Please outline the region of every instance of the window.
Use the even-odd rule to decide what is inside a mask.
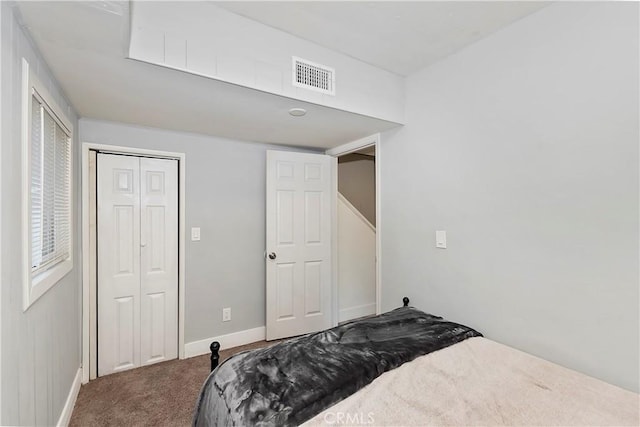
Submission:
[[[25,221],[23,242],[25,263],[25,279],[24,306],[25,310],[72,269],[71,206],[71,153],[72,127],[47,91],[29,70],[28,63],[23,60],[23,79],[25,83],[23,89],[23,220]]]

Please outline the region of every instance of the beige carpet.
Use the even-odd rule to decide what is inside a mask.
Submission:
[[[188,359],[168,361],[99,378],[82,386],[70,422],[70,426],[167,426],[190,425],[193,411],[199,391],[209,373],[210,361],[208,354]],[[226,350],[220,352],[220,362],[238,352],[271,344],[264,341],[254,343]]]

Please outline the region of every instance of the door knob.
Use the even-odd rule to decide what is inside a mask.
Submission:
[[[268,258],[271,260],[275,260],[276,258],[276,254],[275,252],[271,252],[270,254],[269,252]]]

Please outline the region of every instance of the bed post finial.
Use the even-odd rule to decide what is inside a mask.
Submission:
[[[409,302],[410,301],[408,297],[404,296],[406,297],[403,297],[402,302],[403,300],[403,306],[406,307],[408,306]]]
[[[220,344],[218,341],[214,341],[210,344],[211,356],[210,358],[211,362],[211,371],[213,371],[218,365],[220,356],[219,354]]]

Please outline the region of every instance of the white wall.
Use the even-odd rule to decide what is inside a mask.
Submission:
[[[404,121],[404,94],[402,77],[244,17],[228,11],[209,2],[134,2],[132,7],[130,57],[139,60],[191,72],[263,91],[399,123]],[[336,75],[336,95],[332,96],[292,86],[292,55],[334,68]]]
[[[81,141],[102,144],[186,153],[186,227],[189,236],[191,227],[201,227],[201,241],[195,242],[187,240],[185,258],[186,265],[185,290],[185,344],[235,332],[265,326],[265,182],[267,149],[292,150],[286,147],[244,142],[220,138],[86,119],[82,118],[79,124]],[[223,307],[232,307],[232,321],[222,323]]]
[[[339,196],[337,208],[338,214],[338,286],[339,318],[340,322],[376,313],[376,236],[375,229],[349,201],[343,196]]]
[[[563,2],[555,3],[470,46],[439,63],[407,78],[407,126],[384,134],[382,140],[382,263],[382,301],[384,311],[398,306],[406,294],[416,307],[474,327],[490,338],[637,392],[639,387],[639,171],[638,2]],[[448,250],[435,249],[434,230],[448,230]]]
[[[348,154],[338,158],[338,191],[371,223],[375,226],[376,222],[375,214],[376,210],[375,157],[356,154]]]
[[[76,115],[62,94],[56,82],[39,53],[32,46],[14,17],[11,2],[0,2],[1,18],[0,26],[2,47],[0,100],[1,104],[1,202],[2,206],[1,229],[1,317],[1,378],[1,425],[52,425],[57,422],[80,364],[81,294],[80,227],[74,228],[74,269],[30,307],[26,312],[22,312],[22,268],[26,261],[22,258],[21,167],[21,119],[22,57],[26,58],[31,68],[53,96],[58,105],[66,111],[76,130],[74,137],[73,214],[79,219],[79,197],[77,123]]]

